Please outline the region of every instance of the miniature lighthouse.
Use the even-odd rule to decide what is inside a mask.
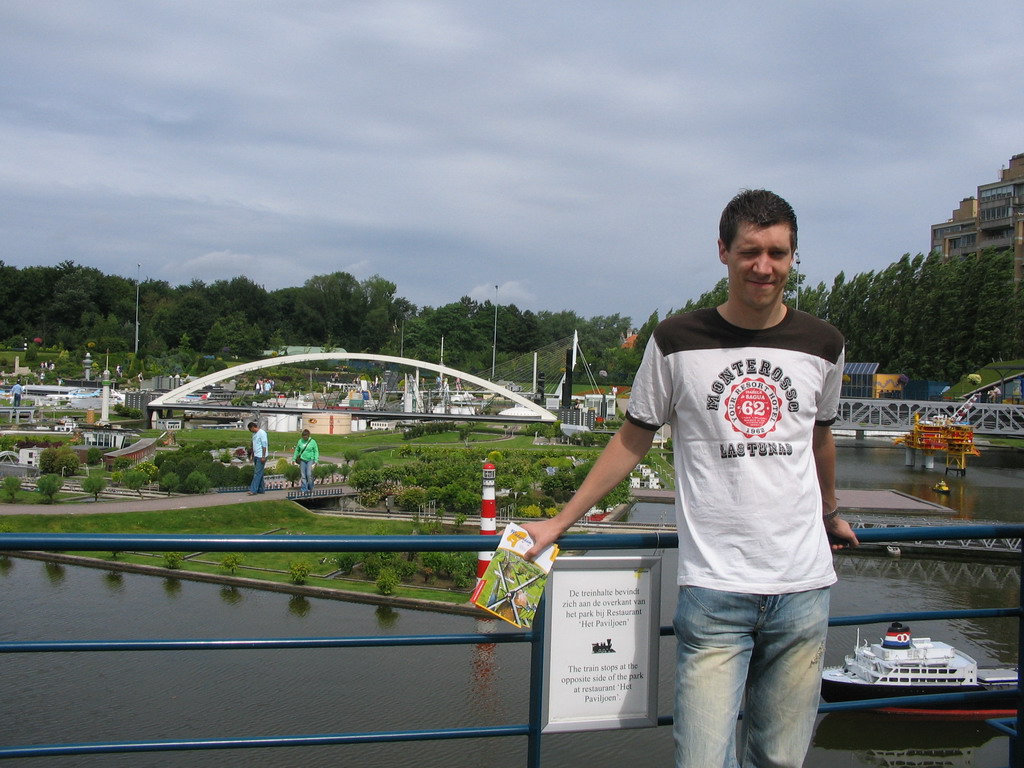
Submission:
[[[480,530],[481,535],[496,535],[496,518],[495,481],[496,469],[493,463],[488,462],[483,465],[482,476],[482,496]],[[477,576],[481,577],[486,569],[493,555],[493,549],[478,552],[478,559]]]

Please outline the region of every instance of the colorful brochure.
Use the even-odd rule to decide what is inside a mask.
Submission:
[[[526,530],[511,522],[504,531],[500,543],[483,575],[479,579],[471,597],[471,602],[486,611],[520,628],[528,628],[532,625],[547,578],[559,551],[558,546],[553,544],[544,550],[531,562],[522,557],[535,543]]]

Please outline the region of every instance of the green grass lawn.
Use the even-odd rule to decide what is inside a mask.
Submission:
[[[0,532],[90,533],[95,534],[133,534],[168,533],[182,534],[303,535],[334,536],[379,534],[406,535],[413,533],[412,521],[361,520],[312,514],[291,501],[264,501],[210,508],[88,515],[13,515],[0,518]],[[294,562],[305,562],[312,568],[306,584],[373,593],[377,592],[375,583],[323,578],[336,569],[331,552],[246,552],[236,575],[279,582],[291,582],[289,570]],[[467,592],[422,589],[405,585],[396,588],[395,595],[459,603],[466,602]],[[104,559],[163,566],[163,553],[135,554],[104,552],[80,552],[74,553]],[[228,571],[219,564],[227,552],[206,552],[197,559],[213,562],[207,564],[185,560],[181,569],[228,575]],[[279,573],[251,570],[256,568],[285,572]]]
[[[47,500],[39,492],[32,490],[19,490],[16,495],[13,502],[8,494],[4,493],[0,502],[0,509],[5,504],[29,504],[48,505]],[[79,498],[86,494],[78,492],[74,493],[58,492],[54,498],[54,503],[58,503],[64,500],[72,498]]]

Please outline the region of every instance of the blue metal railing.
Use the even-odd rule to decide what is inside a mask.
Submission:
[[[489,634],[476,633],[379,637],[259,638],[220,639],[2,642],[0,653],[77,652],[332,648],[519,643],[531,643],[529,719],[528,723],[442,729],[303,735],[283,737],[223,738],[10,746],[0,745],[0,759],[20,757],[48,757],[95,754],[330,745],[519,736],[527,737],[528,767],[540,768],[544,639],[543,603],[532,630],[519,633]],[[0,533],[0,551],[129,551],[338,552],[478,551],[483,543],[477,536],[258,536],[154,534],[149,535]],[[857,534],[863,543],[979,538],[1018,538],[1024,535],[1024,525],[976,525],[917,528],[860,529]],[[1016,617],[1018,621],[1018,660],[1024,647],[1024,590],[1016,607],[839,617],[830,619],[830,627],[903,620]],[[653,532],[634,534],[572,535],[561,538],[560,545],[567,550],[675,549],[678,540],[675,533]],[[970,694],[948,694],[823,704],[820,712],[947,702],[979,703],[995,694],[983,692]],[[1019,686],[1017,719],[991,723],[1010,736],[1010,765],[1024,766],[1024,740],[1015,737],[1022,728]],[[658,717],[659,726],[672,723],[670,714]],[[672,635],[672,626],[662,626],[661,636]]]

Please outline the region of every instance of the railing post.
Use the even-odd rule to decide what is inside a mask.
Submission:
[[[541,734],[543,710],[543,691],[546,671],[544,667],[546,596],[541,598],[533,623],[531,648],[529,710],[529,726],[527,768],[541,768]]]
[[[1024,726],[1024,698],[1018,672],[1018,689],[1017,714],[1015,728],[1015,735],[1010,740],[1010,755],[1009,762],[1011,767],[1018,768],[1024,765],[1024,741],[1021,737]],[[1024,617],[1024,582],[1019,587],[1019,605],[1022,611],[1018,616],[1018,671],[1024,656]],[[1024,545],[1021,549],[1021,567],[1018,571],[1024,581]]]

